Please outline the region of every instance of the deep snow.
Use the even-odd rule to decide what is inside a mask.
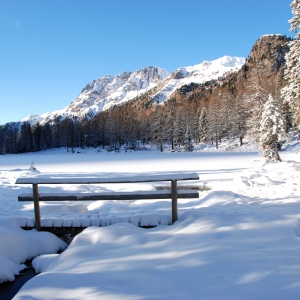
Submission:
[[[300,192],[299,181],[300,173],[299,144],[294,140],[281,154],[283,163],[263,163],[259,152],[221,152],[173,153],[143,152],[135,153],[66,153],[58,150],[32,154],[0,156],[0,237],[0,280],[12,280],[26,259],[42,254],[33,260],[33,265],[39,275],[28,281],[14,299],[126,299],[299,299],[300,287]],[[197,172],[201,180],[190,183],[181,182],[181,189],[187,185],[200,188],[200,199],[179,199],[179,220],[172,226],[162,225],[171,215],[170,201],[111,201],[72,203],[42,204],[42,216],[47,219],[79,218],[87,220],[97,215],[105,227],[91,227],[78,234],[63,253],[55,254],[57,250],[62,249],[67,245],[52,234],[33,231],[26,232],[19,228],[21,221],[33,219],[33,203],[17,203],[17,194],[31,191],[31,185],[15,185],[17,177],[31,177],[38,174],[73,176],[137,176],[143,174],[161,174],[173,172]],[[87,185],[66,186],[42,186],[44,192],[67,190],[88,192],[111,191],[153,190],[170,185],[161,183]],[[158,227],[151,229],[137,228],[134,221],[156,223]],[[28,170],[33,160],[37,170]]]

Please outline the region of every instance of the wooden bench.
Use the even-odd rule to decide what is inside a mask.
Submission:
[[[198,180],[199,178],[198,173],[190,173],[186,174],[174,174],[158,175],[140,176],[126,177],[110,178],[88,177],[35,177],[19,178],[16,180],[16,184],[32,184],[32,193],[28,194],[22,194],[18,196],[18,201],[34,201],[35,227],[39,232],[41,229],[41,221],[39,201],[86,201],[109,200],[134,200],[157,199],[172,199],[172,224],[178,220],[177,201],[178,198],[198,198],[199,196],[198,192],[194,190],[187,190],[177,191],[177,181],[188,180]],[[170,181],[171,185],[170,190],[150,191],[125,192],[95,193],[39,193],[38,185],[45,184],[100,184],[133,183],[156,182],[161,182],[163,181]]]

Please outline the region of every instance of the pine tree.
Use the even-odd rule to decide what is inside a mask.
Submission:
[[[300,30],[300,1],[298,0],[293,0],[293,2],[291,4],[292,12],[294,16],[289,22],[291,24],[291,28],[290,31],[297,32]],[[299,37],[300,31],[298,34],[298,39]]]
[[[290,52],[286,56],[286,62],[285,79],[287,83],[286,87],[282,89],[281,93],[283,100],[289,104],[294,113],[295,122],[298,124],[298,130],[300,133],[300,0],[294,0],[291,4],[292,12],[294,16],[289,22],[291,25],[290,31],[296,32],[296,39],[290,42]],[[300,140],[300,134],[299,137]]]
[[[138,114],[139,120],[139,125],[140,123],[139,129],[140,127],[139,134],[139,139],[142,143],[144,149],[145,147],[145,143],[149,141],[150,137],[150,127],[151,129],[150,123],[145,111],[143,109],[139,115]]]
[[[33,149],[33,142],[31,126],[28,122],[24,122],[21,128],[18,139],[18,152],[21,153],[31,152]]]
[[[49,122],[48,122],[44,124],[42,128],[41,146],[41,149],[44,150],[51,148],[51,130]]]
[[[186,134],[185,134],[184,151],[187,152],[191,152],[195,149],[194,148],[192,141],[192,137],[191,132],[189,128],[190,127],[187,127]]]
[[[151,127],[152,131],[151,138],[152,142],[158,146],[160,150],[160,152],[163,152],[163,145],[165,141],[166,143],[166,138],[165,121],[165,117],[161,108],[159,107],[157,107],[154,113],[153,120],[152,118],[152,123]]]
[[[3,130],[2,128],[4,127],[0,126],[0,155],[2,155],[4,153],[3,148],[4,142],[3,144],[4,137]]]
[[[33,151],[40,151],[41,149],[42,130],[42,128],[39,122],[34,126],[32,135],[33,137]]]
[[[207,140],[207,116],[206,107],[203,107],[201,111],[201,113],[199,119],[199,138],[200,142],[203,142]]]
[[[219,146],[219,143],[221,140],[222,125],[221,120],[221,108],[219,103],[214,103],[209,107],[208,114],[208,133],[209,139],[212,143],[215,142],[216,148],[217,150]]]
[[[263,157],[265,157],[267,161],[281,161],[278,152],[278,145],[282,142],[286,140],[285,126],[285,122],[280,103],[270,94],[268,100],[264,105],[260,127],[260,143],[263,149]]]
[[[250,81],[251,86],[254,92],[254,96],[247,100],[251,102],[251,108],[249,113],[249,117],[247,120],[247,130],[248,132],[257,143],[260,137],[260,123],[264,104],[268,101],[269,90],[267,84],[268,83],[262,79],[267,78],[269,74],[267,72],[266,66],[261,62],[257,62],[255,67],[253,71],[253,77]]]
[[[236,138],[239,138],[240,144],[241,147],[243,144],[243,139],[246,133],[246,120],[248,115],[246,111],[245,100],[246,99],[241,98],[237,98],[234,105],[233,109],[232,118],[233,123],[232,132],[232,136]]]
[[[232,137],[233,121],[232,113],[233,109],[233,100],[231,96],[232,95],[226,94],[223,98],[221,104],[220,112],[221,132],[221,138],[228,138]]]
[[[175,117],[174,132],[174,139],[175,145],[180,147],[181,146],[183,145],[185,141],[186,123],[186,118],[183,107],[180,107],[177,112]]]
[[[13,125],[12,127],[8,126],[5,131],[5,144],[4,149],[5,147],[5,153],[10,153],[14,154],[18,153],[18,134],[17,127],[16,129]]]
[[[175,122],[176,124],[175,115],[175,106],[172,104],[174,103],[169,103],[169,104],[165,110],[166,116],[166,139],[169,144],[170,146],[171,144],[171,151],[174,151],[175,139]]]

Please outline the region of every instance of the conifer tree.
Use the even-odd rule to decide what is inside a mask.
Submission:
[[[219,143],[221,140],[222,125],[221,120],[221,108],[219,103],[214,103],[209,107],[208,114],[208,133],[209,139],[212,143],[215,142],[216,149],[218,149],[219,145]]]
[[[21,153],[31,152],[33,148],[33,142],[31,125],[27,122],[24,122],[21,128],[18,139],[18,152]]]
[[[232,97],[228,94],[226,94],[223,98],[221,103],[220,112],[221,132],[221,134],[220,132],[222,138],[229,138],[232,136],[233,122],[233,118],[232,114],[233,110],[233,101]]]
[[[157,107],[154,113],[154,115],[152,121],[152,125],[151,127],[152,131],[151,138],[152,142],[158,146],[160,150],[160,152],[163,152],[163,145],[166,140],[165,120],[165,116],[164,116],[163,112],[160,107]]]
[[[241,98],[237,98],[234,105],[233,110],[232,119],[233,123],[232,132],[232,136],[239,139],[240,145],[241,147],[243,144],[243,139],[246,133],[246,120],[248,115],[246,111],[245,100],[246,99]]]
[[[200,142],[203,142],[207,140],[207,116],[206,107],[203,107],[201,111],[201,113],[199,119],[199,138]]]
[[[195,149],[194,148],[192,141],[192,137],[191,132],[189,127],[187,127],[185,136],[184,149],[185,152],[191,152]]]
[[[146,111],[141,111],[141,113],[139,115],[139,122],[140,126],[139,135],[139,139],[141,140],[143,147],[144,149],[145,147],[145,143],[149,141],[150,137],[150,128],[151,128],[149,120],[145,112]]]
[[[169,144],[170,146],[171,144],[171,151],[174,151],[175,139],[176,121],[175,118],[175,105],[174,107],[173,103],[169,103],[169,104],[165,110],[166,114],[166,139]]]
[[[180,107],[180,109],[178,109],[175,119],[174,134],[175,145],[180,147],[181,146],[183,145],[185,140],[186,124],[186,118],[183,107]]]
[[[2,126],[0,126],[0,155],[4,153],[3,148],[3,143],[4,145],[3,140],[4,136]]]
[[[252,97],[248,99],[249,103],[251,102],[251,108],[249,112],[249,117],[247,120],[247,130],[248,132],[256,142],[259,142],[260,134],[260,123],[262,115],[262,111],[264,106],[268,99],[269,91],[266,81],[262,78],[267,78],[268,75],[266,67],[262,62],[257,62],[255,67],[253,71],[253,76],[250,82],[252,88],[255,93]]]
[[[51,148],[51,130],[49,122],[48,122],[44,124],[42,128],[41,146],[41,149],[45,150]]]
[[[281,93],[283,100],[289,104],[294,113],[295,122],[298,124],[298,130],[300,133],[300,69],[300,0],[294,0],[291,4],[292,12],[294,16],[289,22],[291,25],[290,31],[296,32],[296,39],[290,42],[290,52],[286,56],[286,62],[285,79],[287,83],[286,87],[282,89]]]
[[[264,105],[260,127],[260,143],[263,149],[263,157],[265,157],[267,161],[281,161],[278,152],[278,145],[286,139],[285,126],[285,122],[280,103],[270,93],[268,100]]]
[[[34,126],[32,134],[33,138],[33,150],[36,151],[40,151],[41,149],[42,132],[42,128],[39,122]]]

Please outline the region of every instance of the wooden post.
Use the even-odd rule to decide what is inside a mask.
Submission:
[[[171,183],[172,201],[172,224],[178,220],[178,216],[177,203],[177,180],[172,180]]]
[[[38,184],[34,184],[32,185],[33,189],[33,197],[34,203],[35,221],[35,227],[37,231],[41,231],[41,227],[40,222],[41,221],[40,214],[39,197],[38,188]]]

